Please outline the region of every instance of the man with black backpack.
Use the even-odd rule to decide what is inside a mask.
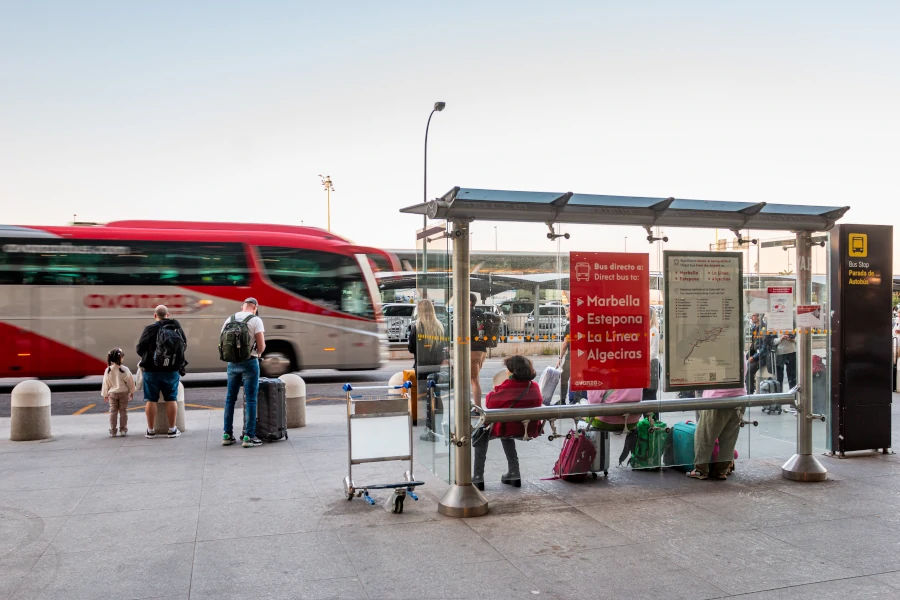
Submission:
[[[156,438],[156,432],[154,428],[157,411],[157,403],[161,393],[165,401],[168,429],[167,436],[172,438],[182,435],[175,425],[177,414],[177,395],[180,378],[186,365],[185,355],[187,344],[184,332],[179,322],[170,318],[167,307],[159,304],[154,311],[155,322],[144,329],[137,346],[136,352],[141,359],[139,365],[143,372],[143,387],[145,403],[145,412],[148,424],[146,438]]]
[[[227,370],[228,377],[226,403],[224,413],[224,426],[223,445],[232,445],[237,441],[233,434],[233,421],[238,392],[242,385],[244,389],[244,434],[241,446],[248,448],[262,445],[261,440],[256,436],[257,414],[257,400],[259,388],[259,358],[265,350],[265,342],[263,321],[258,315],[258,301],[251,297],[243,302],[241,310],[227,319],[221,330],[219,347],[220,359],[228,363]]]

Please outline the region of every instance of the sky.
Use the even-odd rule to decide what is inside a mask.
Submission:
[[[412,248],[421,219],[398,211],[423,199],[423,136],[434,101],[448,103],[432,120],[429,138],[427,197],[440,196],[455,186],[853,207],[843,222],[895,224],[900,216],[897,199],[900,75],[900,3],[811,1],[734,3],[708,2],[307,2],[0,2],[0,199],[6,224],[65,224],[73,219],[102,222],[125,217],[327,225],[326,198],[317,174],[332,176],[332,230],[360,243],[387,248]],[[484,250],[499,249],[554,251],[544,227],[476,222],[472,246]],[[615,250],[648,248],[639,227],[572,228],[571,250]],[[707,249],[716,233],[706,230],[670,230],[668,248]]]

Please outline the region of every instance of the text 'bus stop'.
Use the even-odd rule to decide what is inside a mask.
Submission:
[[[487,513],[488,501],[472,484],[472,426],[470,413],[471,397],[469,385],[471,348],[468,333],[471,327],[469,311],[458,308],[468,306],[470,291],[470,224],[474,221],[498,221],[547,224],[552,233],[558,224],[641,226],[647,231],[647,241],[652,244],[661,240],[652,232],[657,227],[712,228],[732,231],[743,246],[742,230],[792,231],[796,236],[797,305],[813,305],[810,259],[813,232],[828,232],[849,208],[655,198],[454,188],[443,197],[403,209],[403,213],[422,215],[448,221],[447,236],[452,243],[452,302],[455,307],[451,339],[454,364],[452,383],[455,393],[451,452],[455,453],[454,481],[438,507],[443,514],[460,517],[481,515]],[[551,421],[575,416],[588,417],[708,409],[738,409],[777,402],[797,405],[796,453],[781,467],[784,478],[802,481],[819,481],[825,478],[826,470],[812,454],[812,420],[824,417],[813,412],[812,334],[809,327],[799,327],[797,337],[799,342],[798,369],[799,397],[795,398],[795,390],[765,398],[749,396],[612,404],[546,406],[538,408],[483,410],[481,423]],[[739,367],[743,379],[743,362]]]

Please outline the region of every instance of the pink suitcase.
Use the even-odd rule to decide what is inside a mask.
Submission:
[[[555,478],[561,478],[568,481],[583,481],[591,471],[596,455],[596,449],[593,440],[589,438],[582,432],[571,430],[562,447],[559,458],[554,466],[553,471]]]

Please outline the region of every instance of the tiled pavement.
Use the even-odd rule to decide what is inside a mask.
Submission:
[[[676,471],[641,472],[612,468],[609,478],[577,484],[542,480],[557,447],[540,442],[520,448],[528,479],[520,490],[505,487],[493,480],[502,468],[498,447],[492,449],[487,490],[492,512],[483,518],[459,520],[440,517],[435,504],[447,485],[421,466],[416,474],[427,481],[418,502],[407,501],[401,516],[342,497],[346,453],[345,414],[341,406],[309,406],[307,428],[291,431],[290,440],[253,449],[220,446],[221,411],[189,411],[187,433],[178,439],[108,438],[104,415],[54,417],[52,442],[9,443],[9,419],[0,419],[0,599],[164,599],[178,600],[374,598],[393,599],[446,598],[701,598],[792,599],[900,598],[900,456],[869,455],[845,460],[822,459],[833,473],[831,480],[818,484],[793,483],[780,478],[780,458],[745,460],[728,482],[697,482]],[[356,480],[397,479],[404,466],[392,463],[356,469]],[[133,414],[133,428],[140,428],[141,414]]]

